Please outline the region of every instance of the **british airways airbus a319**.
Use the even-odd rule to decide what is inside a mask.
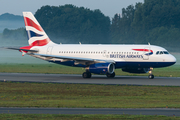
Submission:
[[[69,66],[80,67],[84,67],[86,71],[82,74],[83,78],[91,78],[91,73],[98,74],[103,74],[110,78],[115,77],[115,69],[121,68],[122,71],[132,73],[149,73],[149,78],[153,80],[154,76],[152,73],[153,68],[157,68],[170,66],[176,63],[176,59],[173,55],[169,54],[167,50],[161,47],[152,45],[100,45],[78,44],[56,44],[51,41],[34,16],[31,12],[23,12],[26,30],[28,35],[29,41],[29,46],[25,46],[20,48],[8,48],[10,49],[19,50],[23,55],[25,54],[51,62],[63,65]]]

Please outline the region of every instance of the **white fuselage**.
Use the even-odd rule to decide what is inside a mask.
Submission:
[[[116,63],[126,62],[126,64],[131,63],[147,63],[145,67],[147,67],[147,65],[149,63],[154,63],[158,64],[160,63],[162,64],[158,66],[153,65],[152,67],[164,67],[169,66],[166,63],[174,64],[176,62],[176,58],[170,54],[168,53],[164,54],[155,54],[159,51],[160,52],[167,52],[167,50],[161,47],[152,45],[100,45],[74,44],[49,44],[45,46],[37,46],[30,48],[33,49],[37,49],[39,50],[39,54],[45,54],[63,56],[70,56],[72,57],[97,59],[104,60],[112,60]],[[121,68],[121,66],[117,66],[116,68]],[[141,67],[143,67],[142,64]],[[152,66],[148,66],[149,67],[151,67]]]

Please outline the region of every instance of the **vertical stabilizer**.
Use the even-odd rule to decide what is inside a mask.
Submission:
[[[51,41],[43,29],[34,16],[31,12],[23,12],[24,20],[27,33],[28,37],[29,46],[42,46],[52,43]]]

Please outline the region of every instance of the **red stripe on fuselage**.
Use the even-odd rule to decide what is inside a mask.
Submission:
[[[153,51],[148,49],[133,49],[131,50],[140,51],[149,52],[149,51],[153,53]]]
[[[33,27],[42,32],[44,32],[44,31],[41,26],[38,25],[33,21],[27,17],[24,17],[25,25],[25,26],[29,26]]]

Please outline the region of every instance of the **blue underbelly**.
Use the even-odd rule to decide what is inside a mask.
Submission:
[[[130,67],[135,68],[151,68],[149,67],[157,68],[170,66],[176,63],[174,62],[116,62],[115,66],[116,70],[118,68],[123,68],[125,67],[132,68]],[[67,66],[80,67],[85,67],[87,66],[80,64],[76,65],[75,66],[74,61],[68,61],[64,62],[56,61],[50,61],[48,62],[52,62],[54,63],[63,65]]]

